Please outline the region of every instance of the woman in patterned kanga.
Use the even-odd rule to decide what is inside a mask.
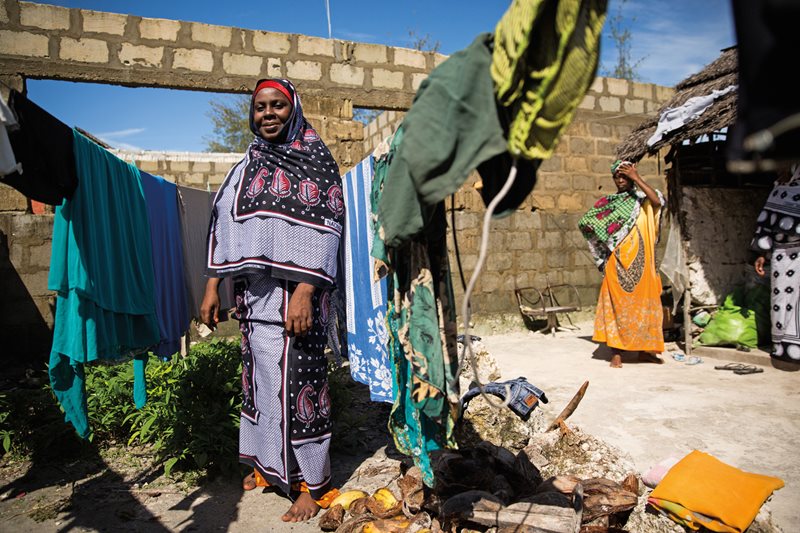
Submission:
[[[201,309],[202,321],[214,328],[220,303],[217,288],[221,277],[230,276],[234,279],[236,314],[242,334],[242,400],[239,453],[241,462],[255,469],[242,483],[246,491],[259,486],[273,486],[294,501],[282,518],[286,522],[307,521],[339,493],[331,485],[329,450],[331,434],[331,401],[327,378],[327,361],[324,352],[329,315],[330,292],[337,274],[337,256],[344,218],[344,204],[338,167],[325,144],[304,117],[298,95],[289,80],[269,79],[258,82],[251,98],[250,126],[255,136],[242,160],[232,168],[215,197],[208,239],[208,265],[210,275]]]
[[[625,161],[616,161],[611,169],[617,192],[599,199],[580,220],[579,227],[587,241],[598,268],[604,273],[597,306],[593,340],[604,343],[612,350],[611,366],[619,369],[622,365],[622,351],[639,352],[639,361],[659,363],[663,362],[656,354],[663,352],[663,311],[660,298],[662,287],[655,263],[655,246],[658,241],[661,209],[665,203],[662,194],[648,185],[641,177],[633,163]]]

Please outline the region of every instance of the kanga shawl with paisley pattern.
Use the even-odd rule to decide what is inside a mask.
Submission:
[[[286,139],[279,143],[271,143],[261,138],[253,121],[254,93],[250,108],[250,128],[257,135],[249,146],[244,158],[232,168],[216,195],[209,231],[208,248],[208,266],[211,276],[218,277],[257,272],[283,279],[325,287],[333,284],[337,274],[337,252],[344,222],[344,202],[338,166],[321,138],[304,118],[300,98],[289,80],[270,80],[284,86],[292,98],[293,110],[285,126]]]
[[[630,232],[634,227],[642,205],[647,198],[644,192],[637,190],[631,190],[621,193],[611,194],[600,198],[588,212],[580,219],[578,226],[587,242],[596,265],[603,272],[608,258],[614,250]],[[663,206],[665,202],[660,190],[656,192]]]

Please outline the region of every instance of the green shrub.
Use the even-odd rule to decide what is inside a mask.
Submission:
[[[86,365],[87,400],[93,445],[100,449],[135,444],[150,447],[168,475],[174,470],[229,474],[238,473],[238,435],[241,399],[241,356],[238,342],[214,341],[194,345],[186,357],[175,356],[168,362],[159,362],[152,358],[146,369],[148,399],[143,409],[136,409],[133,400],[133,372],[131,363],[111,365]],[[64,418],[48,385],[40,389],[26,389],[0,393],[0,449],[23,455],[63,452],[66,444],[79,453],[87,448]],[[333,407],[334,447],[345,450],[359,446],[359,428],[367,417],[360,408],[354,408],[356,394],[361,386],[353,382],[347,369],[330,367],[330,383]]]

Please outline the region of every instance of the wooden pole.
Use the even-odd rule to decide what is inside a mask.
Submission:
[[[692,325],[690,312],[691,304],[691,298],[690,287],[688,286],[684,290],[683,305],[684,335],[685,348],[684,349],[686,355],[692,355]]]

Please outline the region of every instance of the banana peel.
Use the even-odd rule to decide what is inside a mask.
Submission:
[[[369,495],[363,491],[359,490],[350,490],[343,492],[332,501],[330,505],[332,507],[336,505],[341,505],[344,510],[347,511],[355,500],[368,497]]]
[[[384,487],[379,489],[370,497],[366,500],[366,507],[372,514],[381,519],[391,518],[402,514],[402,501],[398,500],[388,488]]]
[[[384,487],[377,490],[372,496],[376,501],[380,503],[383,507],[388,508],[392,507],[398,503],[397,499],[390,489],[388,487]]]

